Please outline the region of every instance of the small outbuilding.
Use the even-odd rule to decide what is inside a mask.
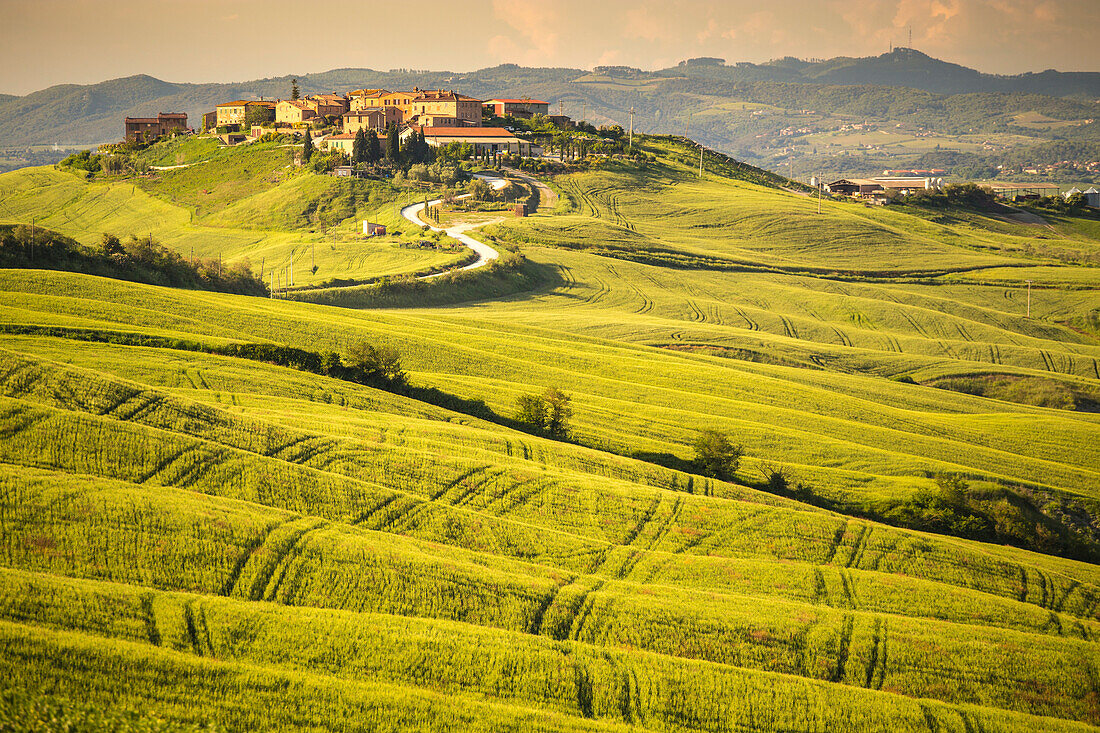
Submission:
[[[1093,208],[1100,208],[1100,191],[1095,187],[1091,187],[1082,193],[1085,196],[1087,205]]]
[[[363,223],[363,233],[368,236],[381,236],[386,235],[386,225],[375,223],[364,220]]]

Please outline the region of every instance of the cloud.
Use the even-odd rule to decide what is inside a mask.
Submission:
[[[494,16],[513,28],[519,35],[518,39],[504,35],[496,35],[489,39],[488,45],[489,53],[499,60],[529,64],[551,64],[557,54],[559,33],[554,29],[561,19],[560,11],[550,4],[528,0],[493,0]]]
[[[643,6],[628,10],[625,15],[625,23],[623,34],[624,38],[640,39],[652,42],[674,40],[674,33],[670,32],[672,28],[666,19],[657,17],[647,8]]]

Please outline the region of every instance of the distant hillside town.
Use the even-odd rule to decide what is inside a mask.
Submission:
[[[309,132],[313,144],[320,150],[340,150],[350,154],[359,131],[384,135],[395,128],[403,141],[413,134],[422,135],[426,144],[436,147],[454,143],[470,145],[476,153],[509,153],[525,156],[533,154],[535,146],[517,136],[500,122],[507,119],[528,120],[540,115],[564,131],[576,126],[568,116],[550,114],[550,103],[538,99],[522,98],[480,100],[452,90],[430,90],[392,91],[385,89],[359,89],[343,94],[335,92],[299,97],[295,83],[289,100],[234,100],[217,104],[215,110],[202,115],[200,130],[217,135],[225,144],[235,144],[275,134],[302,136]],[[179,131],[190,131],[185,113],[162,113],[154,118],[125,118],[125,137],[127,141],[147,141]]]

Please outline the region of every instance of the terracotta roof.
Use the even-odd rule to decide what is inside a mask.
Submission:
[[[503,128],[489,127],[421,127],[420,130],[424,132],[425,137],[501,137],[513,138],[517,137]]]
[[[354,139],[356,136],[356,134],[350,133],[340,133],[338,134],[334,134],[326,137],[325,140],[335,140]]]
[[[442,100],[455,101],[470,101],[481,102],[481,100],[451,91],[442,92],[436,91],[425,92],[421,91],[413,100],[414,102],[419,101],[438,101]]]
[[[380,97],[392,93],[387,90],[379,88],[380,89],[365,89],[355,90],[348,93],[347,96],[374,97]]]
[[[271,101],[249,100],[237,100],[218,104],[217,107],[235,106],[254,105],[261,105],[274,107],[276,103]]]
[[[357,117],[366,116],[374,114],[378,114],[385,115],[385,110],[380,107],[371,107],[360,110],[343,113],[342,117]]]
[[[542,104],[547,105],[550,103],[535,99],[491,99],[486,102],[513,103],[519,103]]]

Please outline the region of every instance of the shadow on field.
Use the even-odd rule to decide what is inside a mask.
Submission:
[[[289,298],[298,301],[349,308],[412,308],[444,306],[530,294],[552,290],[566,284],[559,271],[552,265],[535,263],[513,253],[505,253],[504,262],[496,261],[484,268],[453,272],[426,280],[411,277],[385,278],[376,283],[361,286],[293,291],[288,294]]]

